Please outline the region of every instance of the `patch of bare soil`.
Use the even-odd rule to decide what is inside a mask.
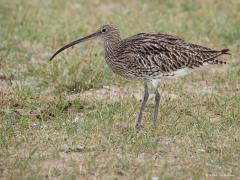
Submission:
[[[8,77],[4,75],[0,75],[0,91],[7,91],[7,90],[10,84],[11,85],[12,84],[11,79],[11,77]]]
[[[101,89],[94,90],[96,89],[94,89],[82,92],[78,94],[72,94],[68,96],[68,100],[71,101],[78,98],[80,99],[91,100],[96,100],[98,101],[103,100],[111,102],[115,102],[121,100],[122,100],[130,96],[138,100],[141,100],[143,95],[143,88],[141,87],[124,86],[125,87],[115,86],[105,86]],[[177,97],[177,95],[175,94],[168,94],[168,93],[164,91],[162,94],[163,97],[169,97],[173,99]],[[152,94],[150,94],[150,97],[155,96]]]
[[[43,45],[39,43],[33,43],[29,41],[24,41],[20,44],[21,48],[25,49],[30,52],[32,53],[30,59],[32,64],[39,64],[48,62],[46,60],[48,56],[48,53],[41,53],[43,52],[42,49],[44,49]]]
[[[23,85],[23,86],[27,85],[29,86],[36,85],[37,79],[37,78],[28,76],[24,81],[22,81],[14,79],[13,75],[9,76],[3,75],[0,74],[0,91],[4,92],[8,91],[9,86],[10,87],[19,86],[19,87]]]
[[[187,85],[187,91],[196,93],[197,94],[212,94],[217,93],[217,90],[215,86],[210,84],[208,84],[204,81],[199,81],[201,82],[194,83]]]

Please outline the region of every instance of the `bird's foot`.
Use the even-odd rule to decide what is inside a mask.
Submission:
[[[156,119],[154,119],[153,126],[154,129],[158,128],[157,127]]]
[[[144,128],[144,126],[140,124],[136,124],[135,127],[136,131],[140,131],[139,130]]]

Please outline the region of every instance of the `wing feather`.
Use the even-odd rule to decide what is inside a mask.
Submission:
[[[227,50],[223,50],[219,51],[208,48],[198,45],[187,42],[181,39],[171,35],[163,34],[145,33],[141,33],[134,36],[128,38],[123,41],[120,47],[121,51],[131,57],[132,61],[131,63],[133,67],[136,66],[140,70],[144,70],[152,71],[156,70],[161,73],[168,73],[183,68],[188,67],[190,68],[202,66],[206,62],[212,63],[216,57],[217,57],[223,54],[227,54]],[[216,61],[220,63],[222,61]]]

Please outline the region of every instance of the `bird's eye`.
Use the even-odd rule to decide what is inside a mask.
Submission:
[[[105,27],[104,29],[103,27],[102,32],[105,33],[106,31]]]

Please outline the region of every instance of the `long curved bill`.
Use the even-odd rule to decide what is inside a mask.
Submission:
[[[49,60],[50,61],[58,54],[64,50],[77,44],[88,40],[93,39],[99,36],[101,32],[102,31],[98,31],[94,33],[79,39],[71,42],[67,44],[61,48],[56,51]]]

